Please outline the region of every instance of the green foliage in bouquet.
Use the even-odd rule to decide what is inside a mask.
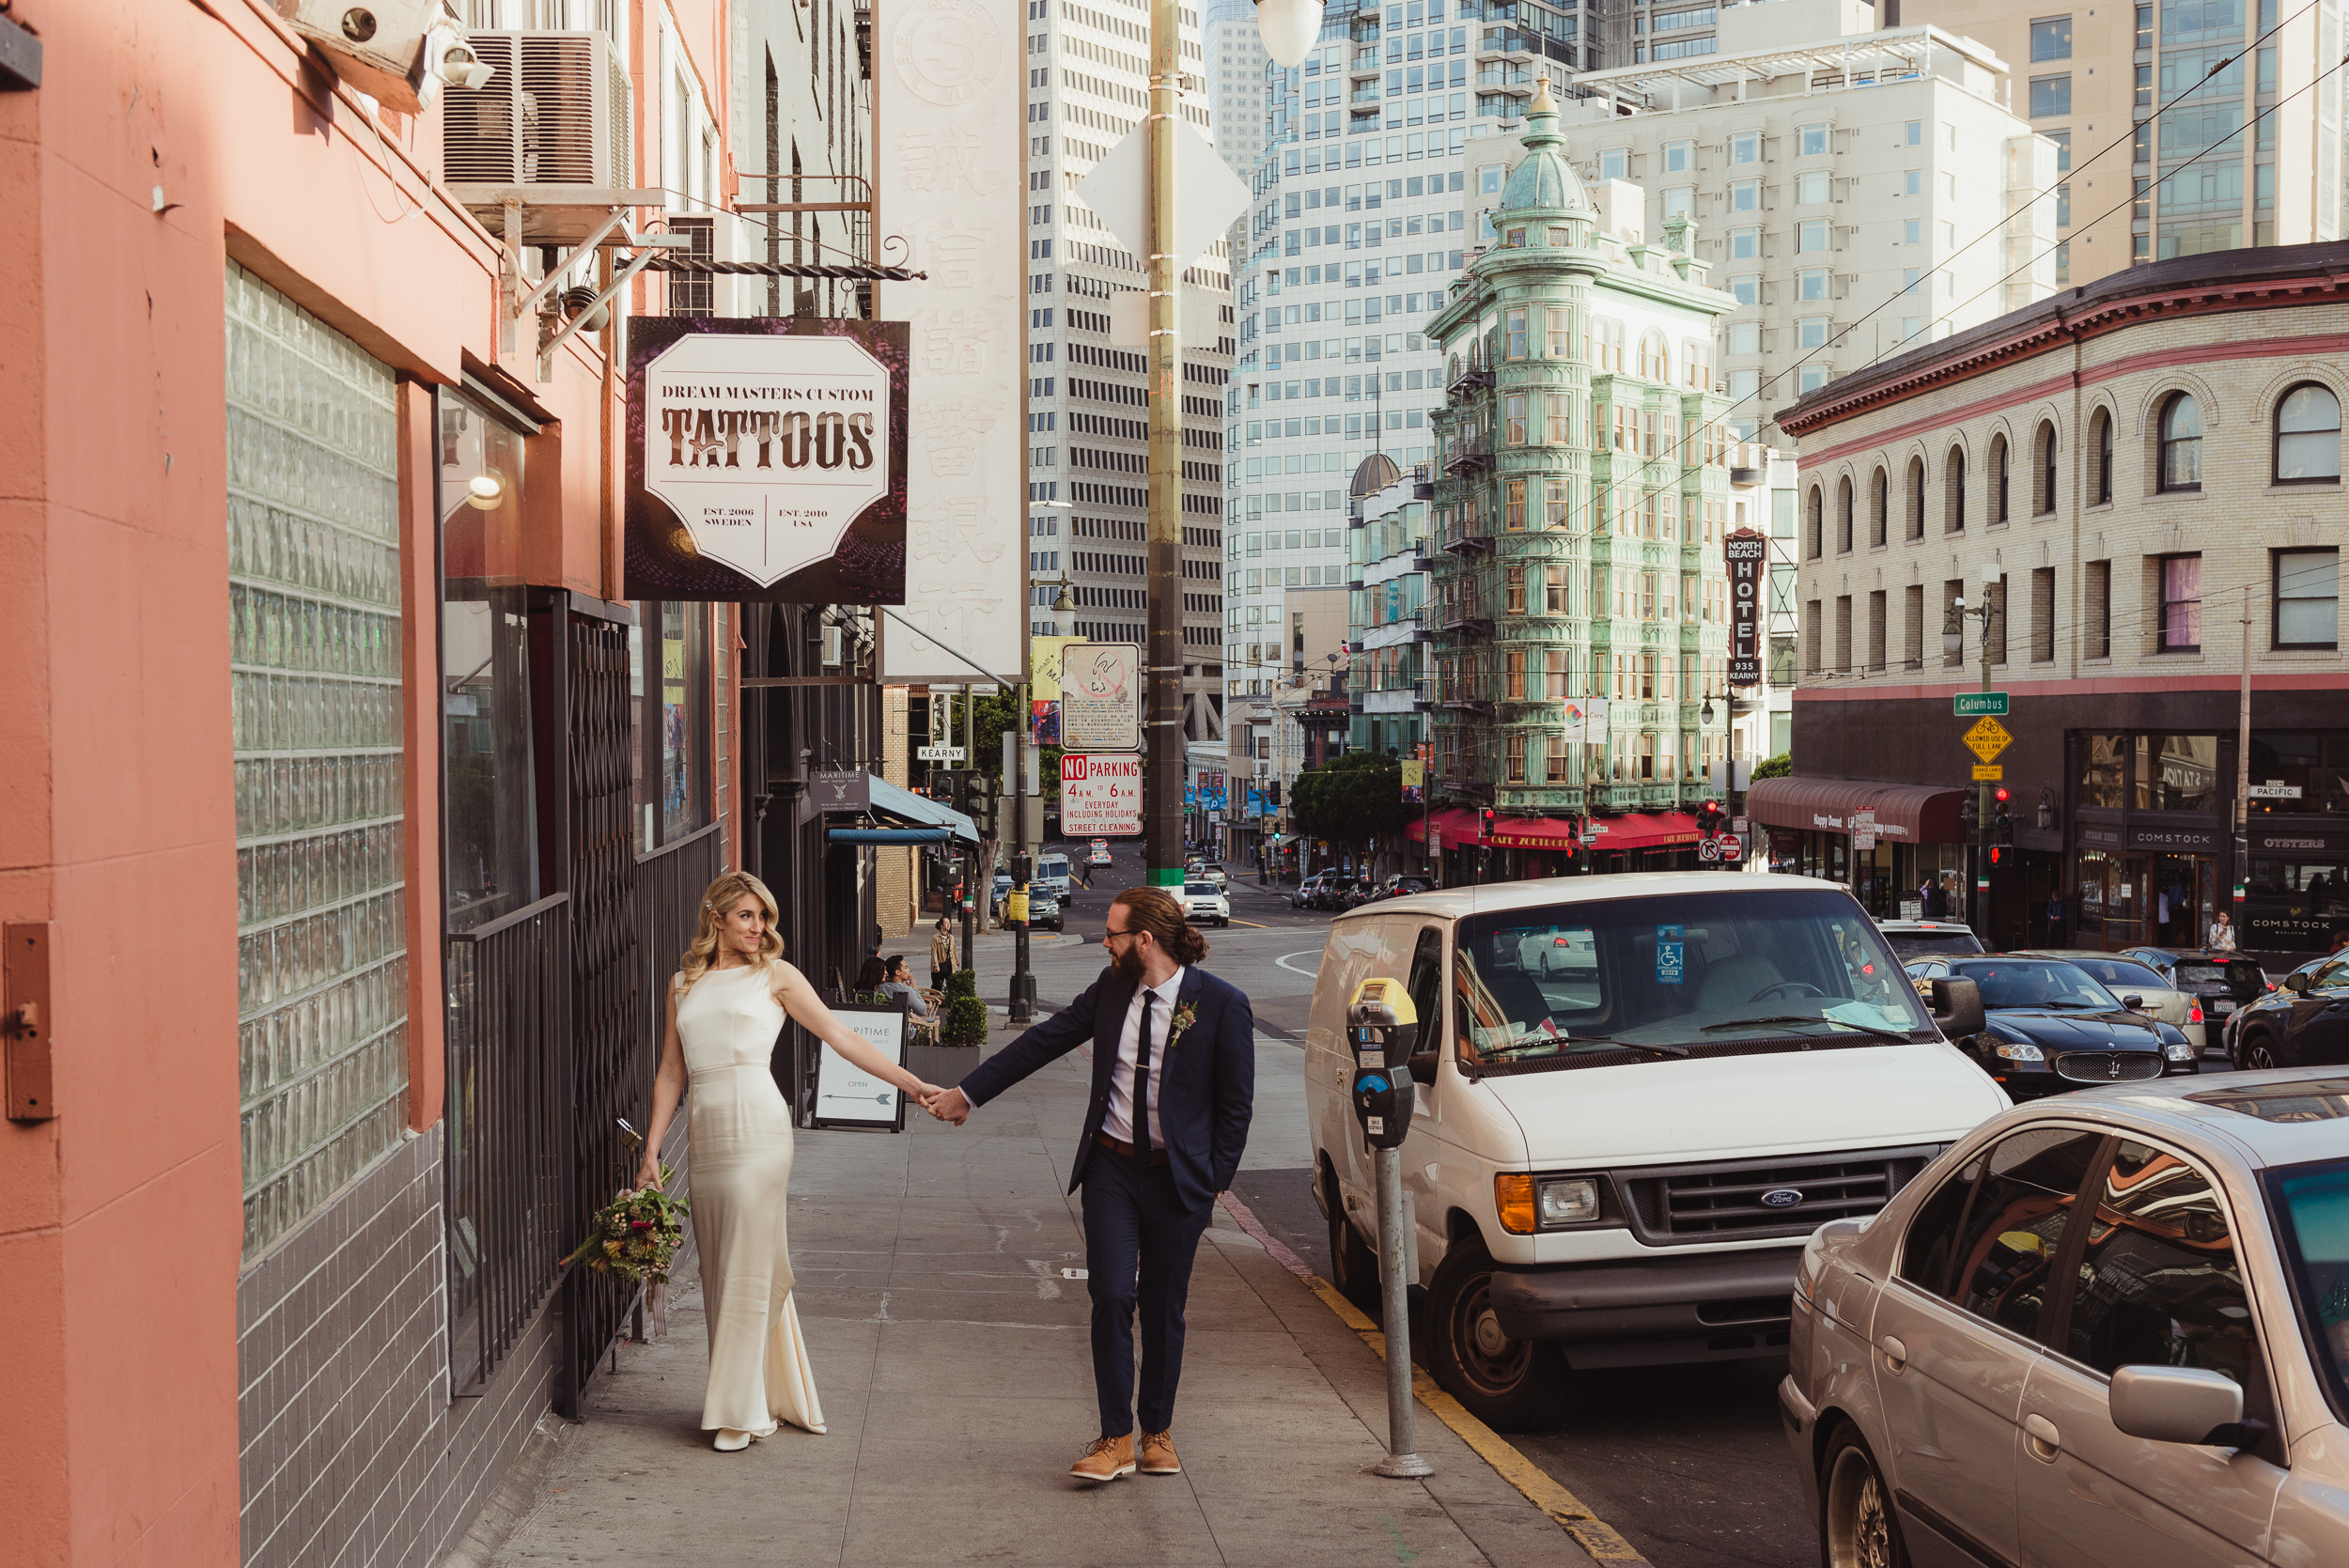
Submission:
[[[949,998],[962,996],[976,997],[976,978],[974,970],[966,968],[955,970],[949,974],[943,994]]]
[[[942,1044],[949,1047],[978,1046],[985,1042],[989,1028],[986,1004],[975,996],[967,994],[950,994],[946,1001]]]
[[[691,1207],[686,1201],[670,1197],[662,1188],[674,1173],[664,1163],[661,1170],[661,1184],[637,1192],[624,1192],[592,1218],[587,1239],[563,1262],[582,1264],[592,1269],[633,1281],[651,1280],[666,1283],[670,1263],[683,1239],[683,1221]]]

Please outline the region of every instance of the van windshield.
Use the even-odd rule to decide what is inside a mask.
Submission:
[[[1455,949],[1456,1045],[1463,1064],[1571,1065],[1575,1058],[1624,1050],[1662,1058],[1735,1054],[1760,1042],[1811,1041],[1875,1045],[1936,1038],[1931,1020],[1872,920],[1842,892],[1784,890],[1595,900],[1471,916],[1461,923]]]

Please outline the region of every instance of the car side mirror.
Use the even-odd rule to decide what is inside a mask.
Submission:
[[[2151,1365],[2119,1367],[2113,1374],[2108,1398],[2109,1415],[2116,1429],[2130,1436],[2155,1441],[2242,1448],[2253,1446],[2266,1431],[2264,1423],[2242,1420],[2243,1389],[2222,1374],[2208,1369]]]
[[[1986,1017],[1978,984],[1974,980],[1943,978],[1931,981],[1931,1013],[1934,1022],[1945,1037],[1953,1040],[1980,1032],[1986,1026]]]
[[[2144,998],[2138,994],[2123,995],[2121,1000],[2124,1008],[2133,1011],[2142,1011],[2144,1006]]]
[[[2309,976],[2303,972],[2295,972],[2286,976],[2283,982],[2283,988],[2295,994],[2303,994],[2309,989]]]
[[[1436,1083],[1439,1054],[1431,1050],[1415,1052],[1408,1058],[1407,1066],[1410,1078],[1420,1085],[1431,1087]]]

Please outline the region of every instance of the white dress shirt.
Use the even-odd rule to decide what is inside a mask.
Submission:
[[[1172,976],[1156,987],[1139,987],[1128,1008],[1120,1033],[1116,1058],[1111,1067],[1108,1104],[1101,1127],[1105,1136],[1128,1143],[1136,1141],[1132,1128],[1133,1073],[1140,1048],[1141,1022],[1146,1000],[1154,996],[1162,999],[1151,1004],[1152,1031],[1148,1103],[1149,1135],[1152,1147],[1165,1147],[1159,1112],[1165,1050],[1173,1012],[1187,970],[1179,966]]]

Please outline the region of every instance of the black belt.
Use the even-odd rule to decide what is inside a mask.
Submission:
[[[1097,1132],[1094,1136],[1094,1141],[1100,1146],[1120,1157],[1129,1160],[1134,1157],[1134,1145],[1128,1141],[1116,1140],[1102,1132]],[[1164,1167],[1170,1164],[1169,1153],[1163,1148],[1154,1148],[1150,1155],[1150,1161],[1153,1166]]]

